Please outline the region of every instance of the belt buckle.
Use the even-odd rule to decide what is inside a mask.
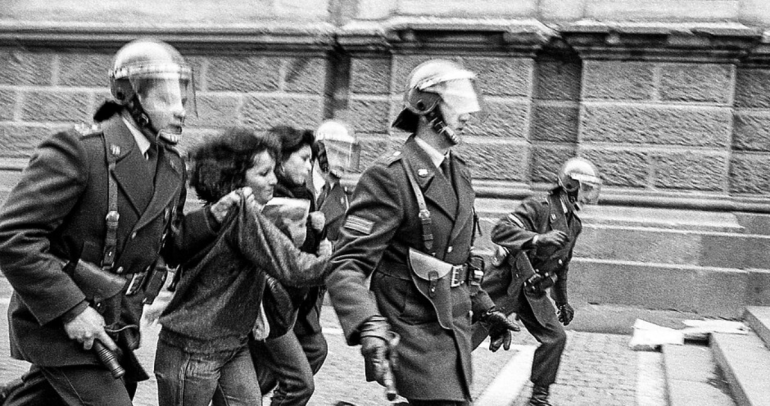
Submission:
[[[129,296],[137,293],[141,287],[147,272],[141,272],[137,273],[134,273],[132,276],[125,294]]]
[[[460,286],[464,282],[463,279],[462,275],[463,265],[457,265],[452,267],[451,277],[450,282],[450,287],[454,288]]]

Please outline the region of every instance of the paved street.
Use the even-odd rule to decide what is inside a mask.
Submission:
[[[627,406],[631,405],[648,406],[666,405],[663,396],[663,374],[660,364],[660,353],[633,352],[628,347],[629,336],[568,331],[568,342],[557,382],[552,388],[552,400],[559,405],[582,406]],[[330,352],[326,362],[316,378],[316,393],[310,403],[311,406],[332,405],[341,399],[359,406],[371,406],[387,404],[381,387],[376,384],[363,382],[363,363],[358,349],[346,346],[332,308],[326,307],[323,312],[324,331],[329,342]],[[475,382],[473,392],[479,406],[525,406],[531,387],[527,380],[532,354],[537,344],[527,332],[515,335],[512,351],[492,353],[487,350],[484,344],[474,352]],[[7,311],[10,289],[6,280],[0,276],[0,381],[5,382],[18,376],[29,367],[26,363],[13,360],[8,356]],[[158,326],[144,326],[143,346],[140,350],[140,358],[148,370],[152,369]],[[140,384],[135,404],[146,406],[157,404],[154,379]]]

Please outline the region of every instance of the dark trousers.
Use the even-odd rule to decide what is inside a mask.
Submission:
[[[565,330],[559,322],[555,312],[543,312],[549,315],[542,326],[535,317],[530,304],[522,293],[519,297],[518,310],[518,316],[524,326],[540,344],[534,354],[530,380],[536,385],[546,387],[555,382],[563,351],[565,347],[567,338]],[[472,345],[475,350],[488,335],[488,330],[480,323],[474,323],[473,328]]]
[[[472,403],[465,401],[453,401],[431,400],[409,400],[409,405],[414,406],[470,406]]]
[[[271,406],[305,406],[315,390],[313,376],[319,370],[326,358],[328,351],[327,342],[321,332],[297,336],[292,330],[283,336],[265,341],[252,341],[250,347],[262,393],[266,393],[275,388],[272,399]]]
[[[114,406],[131,406],[133,397],[137,386],[136,382],[125,382],[121,379],[114,379],[109,371],[102,366],[94,365],[55,367],[40,367],[33,365],[28,373],[23,376],[23,385],[9,394],[4,404],[6,406],[36,405],[57,406],[95,405]]]

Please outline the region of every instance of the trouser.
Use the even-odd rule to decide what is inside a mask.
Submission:
[[[252,354],[261,390],[266,393],[274,388],[271,406],[303,406],[307,404],[315,390],[313,376],[321,367],[326,358],[328,351],[327,342],[321,332],[298,336],[292,330],[282,336],[264,341],[252,341],[251,346]]]
[[[519,295],[518,311],[517,315],[524,326],[540,344],[534,354],[530,380],[536,385],[546,387],[555,382],[563,351],[565,347],[567,338],[565,330],[559,322],[555,312],[542,312],[548,314],[542,325],[535,317],[530,304],[523,295]],[[474,323],[473,328],[472,344],[474,349],[478,347],[488,334],[488,330],[480,323]]]
[[[437,400],[409,400],[409,405],[414,406],[469,406],[472,404],[467,401],[459,401]]]
[[[159,340],[157,346],[155,364],[155,373],[157,380],[159,406],[208,406],[211,401],[214,406],[261,405],[261,394],[248,348],[246,344],[234,350],[211,353],[190,353]]]
[[[28,373],[23,376],[23,385],[11,392],[3,405],[8,406],[35,405],[58,406],[93,405],[116,406],[130,406],[137,387],[137,382],[114,379],[109,371],[100,365],[91,365],[56,367],[43,367],[32,365]]]

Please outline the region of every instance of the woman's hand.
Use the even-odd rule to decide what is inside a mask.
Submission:
[[[318,256],[329,256],[332,254],[333,250],[333,246],[331,242],[327,239],[325,237],[319,244],[318,250],[317,253]]]
[[[230,208],[238,204],[240,200],[240,195],[242,194],[246,200],[246,204],[253,204],[254,198],[251,187],[243,187],[243,188],[233,191],[224,196],[216,203],[210,206],[211,213],[218,223],[222,224]]]
[[[311,224],[312,229],[318,232],[322,231],[325,225],[325,217],[324,213],[319,211],[309,213],[309,217]]]

